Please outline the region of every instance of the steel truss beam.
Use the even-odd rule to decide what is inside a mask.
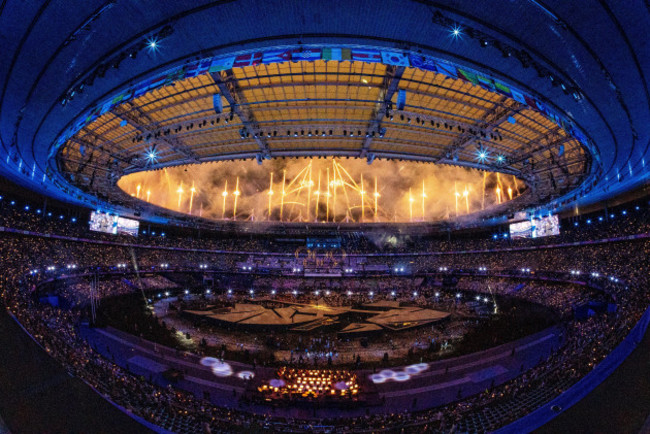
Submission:
[[[157,129],[150,126],[155,123],[152,118],[142,111],[139,107],[135,107],[130,101],[124,104],[114,107],[111,112],[116,116],[126,121],[143,134],[151,135],[156,142],[163,143],[172,150],[192,160],[198,161],[198,159],[191,149],[173,137],[168,137],[157,134]],[[126,109],[127,105],[131,109]]]
[[[247,133],[252,136],[260,149],[261,157],[267,159],[271,157],[269,148],[267,143],[263,136],[258,135],[259,126],[252,111],[243,94],[243,91],[232,70],[233,69],[214,73],[209,73],[224,97],[229,103],[232,113],[236,114],[240,119]]]
[[[380,89],[379,97],[374,109],[371,119],[367,127],[367,131],[374,132],[380,135],[381,127],[381,123],[387,111],[388,106],[392,104],[392,99],[398,88],[399,82],[405,70],[405,66],[398,66],[390,65],[386,67],[386,74],[383,79],[382,85]],[[368,157],[368,152],[372,141],[374,137],[372,134],[367,134],[363,141],[359,157],[362,158]],[[371,162],[370,158],[368,161]]]
[[[481,139],[475,130],[479,130],[488,134],[492,133],[497,127],[511,116],[523,109],[523,105],[513,100],[507,106],[508,98],[502,97],[500,101],[496,102],[493,108],[486,112],[484,116],[475,124],[470,127],[465,129],[463,133],[459,135],[449,147],[445,149],[440,157],[441,159],[446,158],[448,154],[454,154],[472,144],[476,141]]]

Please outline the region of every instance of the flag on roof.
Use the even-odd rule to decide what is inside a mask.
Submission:
[[[357,61],[370,62],[378,63],[382,61],[381,53],[377,50],[356,48],[352,48],[351,51],[351,56],[353,61]]]
[[[186,73],[186,77],[194,77],[203,74],[207,72],[212,62],[212,59],[203,59],[188,66]]]
[[[491,78],[487,77],[477,74],[478,81],[479,83],[478,84],[485,89],[490,91],[494,91],[495,90],[495,86],[493,81]]]
[[[148,89],[149,82],[142,82],[144,83],[140,83],[134,90],[134,98],[136,98],[140,96],[145,93]]]
[[[514,88],[510,88],[513,99],[523,104],[527,104],[526,100],[524,97],[523,93]]]
[[[494,81],[494,83],[495,87],[498,92],[507,96],[512,97],[512,95],[511,91],[509,87],[497,81]]]
[[[107,100],[103,105],[100,110],[99,113],[100,116],[104,114],[109,111],[112,106],[112,100]]]
[[[449,64],[445,62],[437,62],[438,73],[439,72],[453,78],[458,78],[457,68],[453,65]]]
[[[185,76],[185,71],[186,71],[185,67],[181,67],[173,70],[167,74],[167,79],[170,80],[174,81],[183,79]]]
[[[459,68],[457,70],[458,74],[458,78],[462,79],[462,80],[470,82],[475,85],[479,83],[478,78],[476,74],[470,71]]]
[[[213,59],[208,70],[210,73],[231,69],[236,58],[231,56],[232,57],[225,57],[221,58]]]
[[[284,50],[270,50],[263,53],[263,63],[267,64],[272,63],[280,63],[290,61],[292,57],[292,53],[291,50],[286,49]]]
[[[157,77],[150,79],[147,83],[146,91],[151,90],[161,86],[165,83],[167,77],[162,75]]]
[[[94,110],[92,110],[85,119],[84,121],[87,125],[88,124],[95,121],[97,118],[98,117]]]
[[[306,48],[302,49],[293,50],[291,57],[291,60],[295,62],[298,61],[312,61],[321,59],[321,49],[315,48]]]
[[[111,104],[115,105],[127,100],[132,96],[132,92],[129,88],[129,90],[123,92],[116,96],[111,100]]]
[[[351,53],[351,49],[347,48],[322,48],[322,59],[326,60],[347,61],[352,59]]]
[[[403,66],[410,66],[408,55],[400,52],[382,51],[381,54],[382,59],[382,63],[390,65]]]
[[[525,103],[529,106],[534,109],[539,110],[539,108],[535,99],[527,95],[524,95]]]
[[[419,69],[424,70],[436,72],[438,71],[434,59],[422,56],[416,55],[410,55],[410,61],[412,66]]]
[[[262,52],[255,52],[236,56],[232,66],[234,67],[238,67],[253,66],[258,65],[262,63]]]

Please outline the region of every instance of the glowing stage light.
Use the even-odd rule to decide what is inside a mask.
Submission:
[[[457,39],[462,38],[463,33],[462,31],[462,27],[460,26],[461,25],[455,24],[451,27],[450,32],[450,37],[454,38],[452,39]]]

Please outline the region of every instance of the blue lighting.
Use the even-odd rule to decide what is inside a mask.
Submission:
[[[59,218],[60,219],[62,220],[64,217],[63,215],[60,215]]]
[[[497,163],[502,164],[505,162],[505,156],[501,155],[498,155],[496,159]]]
[[[41,209],[37,209],[36,212],[37,214],[41,214],[42,210],[41,212]]]
[[[493,235],[493,239],[497,239],[499,237],[497,236],[499,235],[495,234]]]
[[[482,163],[486,161],[488,159],[489,153],[483,146],[481,146],[477,149],[476,160],[477,160]]]
[[[50,213],[49,211],[47,214],[48,217],[51,217],[52,215],[51,211]]]
[[[15,201],[11,201],[10,203],[12,206],[15,205]]]
[[[26,205],[24,209],[27,211],[30,209],[29,205]]]
[[[587,219],[586,223],[587,221],[587,224],[591,224],[591,219]]]
[[[150,164],[154,164],[157,160],[157,152],[155,146],[150,148],[145,151],[145,155],[148,163]]]
[[[574,221],[574,226],[578,227],[577,226],[579,225],[577,221],[575,223]]]
[[[624,210],[622,211],[622,215],[626,215],[628,213],[626,212],[628,211]]]
[[[153,39],[148,39],[147,42],[149,50],[154,51],[156,51],[157,50],[159,46],[158,41],[156,38],[151,38]]]
[[[610,218],[614,219],[613,218],[616,216],[614,214],[610,214]]]
[[[71,220],[73,223],[77,221],[77,220],[74,216]]]
[[[508,238],[508,234],[506,233],[504,233],[503,236],[504,240],[506,238]]]
[[[603,221],[603,217],[601,215],[598,219],[599,221]]]
[[[454,38],[452,39],[462,38],[463,32],[462,33],[462,28],[460,25],[456,24],[450,28],[450,37]]]

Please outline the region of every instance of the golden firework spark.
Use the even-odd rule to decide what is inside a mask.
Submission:
[[[422,165],[399,162],[380,161],[370,166],[359,160],[348,161],[335,158],[322,160],[313,159],[306,162],[302,160],[276,161],[269,165],[247,167],[241,162],[223,162],[192,166],[192,172],[182,166],[177,168],[131,174],[120,179],[119,186],[129,194],[153,204],[195,215],[194,201],[201,201],[199,215],[209,218],[261,220],[271,221],[275,218],[286,222],[308,222],[429,221],[461,215],[463,205],[467,214],[513,199],[522,192],[522,183],[511,175],[448,168],[422,169]],[[220,171],[218,188],[213,182],[215,170]],[[282,186],[280,182],[275,173],[282,169]],[[228,184],[235,184],[235,190],[228,191]],[[368,185],[368,176],[372,177],[372,185]]]

